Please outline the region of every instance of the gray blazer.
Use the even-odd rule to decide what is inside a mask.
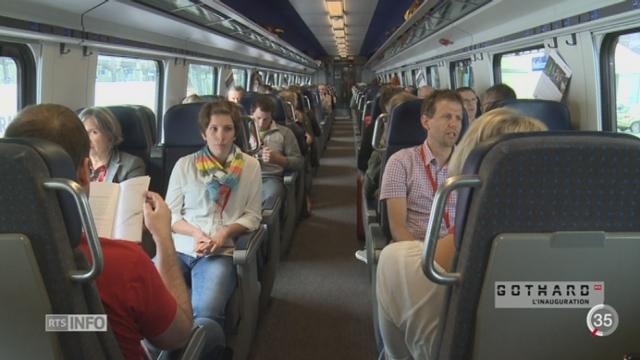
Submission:
[[[134,177],[146,175],[146,168],[144,162],[139,157],[114,149],[114,153],[112,154],[111,159],[107,168],[107,173],[105,178],[105,182],[110,182],[119,183]]]

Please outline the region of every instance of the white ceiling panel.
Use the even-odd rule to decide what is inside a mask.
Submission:
[[[307,0],[291,0],[289,1],[329,55],[334,56],[338,54],[335,38],[333,33],[324,1],[320,0],[311,1]],[[378,0],[344,0],[344,10],[346,18],[348,51],[350,55],[355,55],[360,49],[375,10]]]

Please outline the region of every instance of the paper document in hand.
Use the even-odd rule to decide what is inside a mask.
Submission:
[[[99,236],[114,239],[120,239],[141,242],[142,237],[143,211],[144,194],[147,190],[151,179],[147,176],[143,176],[130,179],[121,183],[92,182],[90,186],[90,194],[89,201]]]

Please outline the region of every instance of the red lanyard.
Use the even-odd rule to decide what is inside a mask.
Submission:
[[[420,148],[420,153],[424,168],[430,182],[433,191],[434,197],[438,186],[436,179],[433,176],[431,170],[431,164],[426,162],[426,157],[424,147],[424,143]],[[450,229],[451,225],[448,210],[445,210],[444,217],[445,224],[447,229]]]
[[[219,212],[220,218],[222,221],[223,217],[223,213],[228,203],[231,193],[231,191],[228,191],[225,196],[224,200]]]

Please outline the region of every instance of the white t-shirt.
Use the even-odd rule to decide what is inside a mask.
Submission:
[[[421,268],[421,259],[423,248],[423,241],[401,241],[386,246],[381,253],[377,270],[377,290],[379,322],[387,359],[418,360],[424,360],[432,358],[435,344],[436,336],[442,316],[446,291],[446,287],[432,282],[425,276]]]

